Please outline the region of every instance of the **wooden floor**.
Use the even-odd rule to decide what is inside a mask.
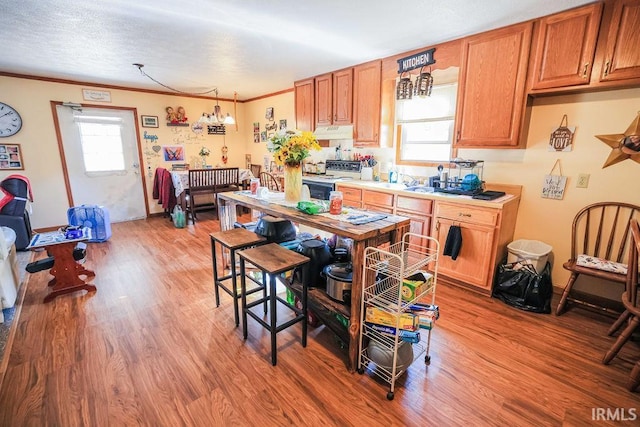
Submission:
[[[637,342],[628,343],[609,367],[599,362],[614,339],[605,335],[612,319],[575,308],[561,317],[524,313],[495,300],[440,284],[436,292],[442,315],[432,336],[430,367],[418,359],[399,383],[393,401],[386,401],[387,386],[369,375],[349,374],[345,368],[347,354],[331,332],[322,327],[310,328],[309,345],[303,349],[299,341],[300,324],[278,334],[278,366],[271,367],[268,334],[254,321],[250,321],[249,339],[243,342],[241,328],[234,328],[231,298],[223,293],[221,307],[215,308],[208,233],[217,230],[217,221],[203,212],[197,225],[177,230],[167,219],[159,218],[112,225],[113,236],[108,242],[89,244],[86,266],[96,272],[97,293],[63,295],[44,305],[49,276],[45,271],[30,276],[0,398],[0,426],[215,426],[264,425],[445,426],[640,425],[638,420],[630,421],[631,413],[640,416],[640,393],[630,393],[624,387],[633,363],[640,358],[640,347]],[[601,407],[619,421],[592,421]]]

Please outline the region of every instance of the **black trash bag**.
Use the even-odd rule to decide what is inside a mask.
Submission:
[[[552,286],[550,270],[551,270],[549,261],[540,275],[530,264],[517,263],[501,264],[498,268],[493,293],[493,297],[500,299],[507,304],[522,310],[538,313],[551,313],[551,308]]]

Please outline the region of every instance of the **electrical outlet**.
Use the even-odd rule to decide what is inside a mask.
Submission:
[[[589,179],[590,175],[588,174],[580,174],[579,173],[578,178],[576,185],[577,188],[587,188],[588,186]]]

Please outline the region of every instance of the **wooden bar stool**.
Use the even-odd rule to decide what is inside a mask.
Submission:
[[[259,245],[266,243],[266,239],[244,228],[236,228],[228,230],[210,233],[213,268],[215,297],[217,308],[220,304],[219,288],[221,288],[233,298],[235,327],[239,326],[239,312],[238,301],[240,298],[240,290],[237,286],[236,257],[236,251]],[[216,242],[230,251],[230,273],[223,276],[219,276],[216,258]],[[266,296],[266,275],[263,273],[261,282],[251,277],[250,278],[257,286],[252,288],[247,291],[243,288],[241,292],[251,294],[262,290],[264,299]],[[231,279],[231,287],[229,287],[222,282]],[[268,309],[265,302],[265,315]],[[245,271],[243,267],[242,271],[243,275]]]
[[[298,253],[284,248],[276,243],[270,243],[265,245],[239,251],[241,273],[245,271],[245,262],[249,262],[269,277],[269,296],[249,303],[246,298],[246,275],[242,273],[241,282],[241,295],[243,318],[243,337],[247,340],[247,315],[251,316],[269,331],[271,335],[271,351],[272,365],[277,365],[277,353],[276,334],[297,322],[302,322],[302,346],[306,348],[307,328],[307,287],[303,285],[302,294],[302,310],[276,295],[276,276],[291,270],[310,261],[309,258]],[[277,301],[293,311],[297,316],[279,325],[277,323]],[[265,321],[249,309],[267,301],[268,298],[269,304],[269,322]],[[283,276],[283,283],[288,287],[288,281]]]

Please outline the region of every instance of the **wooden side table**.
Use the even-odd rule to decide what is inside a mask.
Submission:
[[[44,248],[54,259],[54,266],[48,271],[53,277],[48,284],[51,288],[50,292],[44,299],[45,303],[50,301],[59,295],[74,292],[80,290],[86,290],[89,292],[94,292],[98,289],[92,284],[87,283],[87,280],[95,277],[95,273],[87,269],[81,264],[74,259],[73,252],[77,243],[89,240],[91,237],[91,230],[86,227],[82,229],[82,237],[73,239],[66,239],[64,232],[59,231],[35,234],[27,248],[32,250],[35,249]],[[85,276],[84,280],[81,276]]]

